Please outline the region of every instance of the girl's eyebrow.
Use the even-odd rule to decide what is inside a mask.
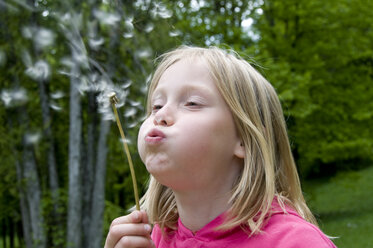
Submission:
[[[210,88],[202,84],[190,84],[183,86],[180,90],[180,91],[189,94],[197,93],[207,97],[211,96],[215,95],[214,94]],[[161,97],[165,95],[167,90],[167,87],[163,86],[165,87],[157,87],[154,91],[152,95],[152,98],[153,100]]]

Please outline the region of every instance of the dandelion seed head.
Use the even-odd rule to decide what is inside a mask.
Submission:
[[[113,113],[111,112],[103,112],[105,113],[101,113],[101,115],[103,120],[111,121],[115,121],[115,117]]]
[[[96,99],[98,104],[98,112],[102,114],[102,118],[106,120],[114,120],[114,116],[112,112],[112,108],[110,100],[111,96],[115,95],[117,99],[115,106],[118,108],[122,107],[125,103],[129,93],[128,91],[123,90],[119,87],[111,84],[107,84],[106,88],[103,88],[98,95]]]

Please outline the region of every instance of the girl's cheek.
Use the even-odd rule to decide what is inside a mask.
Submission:
[[[143,158],[145,147],[145,143],[144,139],[147,131],[148,130],[147,126],[149,125],[149,119],[146,119],[142,124],[140,127],[138,135],[137,144],[139,154],[141,158]]]
[[[144,127],[145,121],[140,127],[138,134],[137,145],[139,153],[141,153],[141,151],[143,144],[144,134],[142,133],[144,133],[143,129],[144,131]]]

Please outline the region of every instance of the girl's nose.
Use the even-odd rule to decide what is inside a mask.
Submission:
[[[154,125],[169,126],[173,125],[174,121],[174,118],[169,107],[165,106],[164,106],[159,110],[158,110],[154,117],[154,121],[153,119]]]

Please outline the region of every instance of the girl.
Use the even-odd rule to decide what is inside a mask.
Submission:
[[[113,221],[104,247],[180,247],[336,247],[319,229],[315,219],[306,204],[302,194],[299,180],[287,135],[282,109],[274,88],[248,63],[232,52],[227,52],[216,47],[206,48],[181,47],[164,55],[155,73],[149,88],[147,109],[149,115],[140,128],[138,139],[138,148],[140,156],[151,176],[148,190],[142,200],[142,211],[137,211]],[[154,224],[153,231],[149,223]]]

